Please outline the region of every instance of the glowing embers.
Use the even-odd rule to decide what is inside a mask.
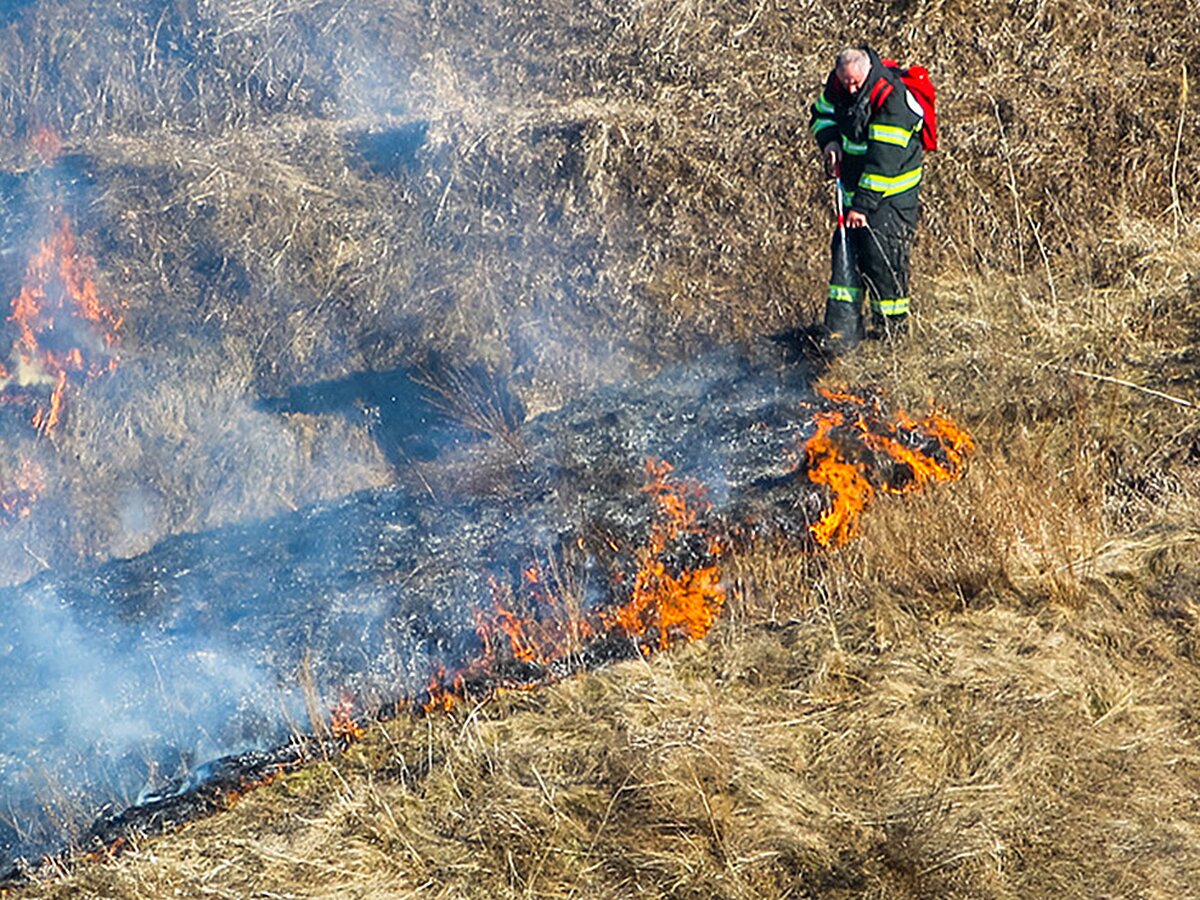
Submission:
[[[51,433],[62,420],[65,391],[69,381],[91,378],[116,368],[115,340],[122,321],[118,315],[100,302],[94,277],[95,260],[79,253],[69,217],[64,216],[58,229],[42,242],[29,262],[22,287],[13,301],[6,321],[12,340],[7,361],[0,361],[0,402],[32,406],[31,422],[40,434]]]
[[[21,460],[18,466],[8,471],[0,472],[0,524],[6,525],[28,516],[44,487],[44,471],[38,463],[28,460]]]
[[[902,411],[888,420],[877,398],[869,400],[846,392],[820,391],[833,405],[814,414],[815,431],[803,444],[809,481],[828,487],[832,502],[819,520],[808,527],[813,538],[820,546],[838,546],[858,535],[860,513],[878,491],[902,493],[918,490],[930,482],[958,479],[974,446],[971,437],[946,417],[933,411],[918,422]]]

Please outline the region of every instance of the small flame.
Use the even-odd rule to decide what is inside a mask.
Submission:
[[[346,745],[358,742],[365,734],[365,730],[356,717],[356,704],[353,696],[348,693],[343,693],[331,711],[330,730],[335,740]]]
[[[116,367],[114,344],[122,319],[101,303],[94,278],[95,260],[78,252],[70,219],[64,215],[59,229],[42,242],[29,262],[21,290],[13,300],[7,321],[14,325],[17,333],[11,348],[10,365],[0,365],[0,390],[45,385],[51,386],[48,401],[38,401],[31,422],[42,435],[52,432],[62,421],[65,394],[70,376],[92,378]]]
[[[526,662],[540,662],[543,658],[543,653],[536,639],[528,632],[533,623],[529,623],[510,608],[505,606],[500,598],[503,589],[494,577],[491,581],[494,599],[492,612],[488,615],[478,610],[476,614],[477,632],[484,643],[484,655],[493,658],[497,649],[493,640],[498,634],[502,634],[507,638],[511,654],[514,659]]]
[[[425,699],[419,703],[420,708],[426,715],[449,712],[456,706],[462,693],[462,679],[460,675],[450,676],[444,666],[437,666],[431,676],[425,694]]]
[[[274,769],[256,777],[242,777],[237,786],[224,790],[221,795],[222,805],[225,810],[230,810],[243,798],[253,791],[271,784],[298,766],[299,759],[294,763],[276,763]]]
[[[494,576],[489,578],[492,594],[492,610],[476,612],[476,630],[484,646],[484,658],[494,662],[507,658],[537,666],[546,667],[577,652],[581,645],[596,635],[596,623],[583,615],[571,612],[563,598],[566,588],[560,584],[553,565],[536,559],[522,571],[515,591]],[[530,612],[523,614],[517,610],[518,605]]]

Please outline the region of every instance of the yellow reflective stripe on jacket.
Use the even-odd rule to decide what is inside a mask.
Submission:
[[[815,135],[825,128],[836,126],[836,122],[831,119],[818,118],[814,120],[809,130]]]
[[[850,140],[843,134],[842,141],[843,151],[849,155],[865,155],[867,151],[867,143],[856,143]]]
[[[859,187],[880,192],[885,197],[890,197],[902,193],[915,187],[920,183],[922,175],[922,166],[914,169],[897,176],[886,176],[868,173],[864,173],[859,180]]]
[[[850,303],[856,303],[860,301],[863,295],[863,289],[849,286],[834,284],[830,283],[828,291],[828,300]]]
[[[881,124],[870,124],[868,134],[869,139],[906,148],[913,135],[913,131],[896,126]]]
[[[827,100],[824,94],[821,96],[814,105],[817,112],[821,114],[833,114],[835,110],[833,104]]]
[[[910,306],[910,298],[905,297],[893,299],[872,300],[872,308],[875,312],[887,316],[908,314]]]

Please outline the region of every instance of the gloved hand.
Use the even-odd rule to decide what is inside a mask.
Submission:
[[[827,177],[832,178],[840,177],[840,168],[842,156],[842,148],[836,143],[830,142],[822,149],[822,156]]]

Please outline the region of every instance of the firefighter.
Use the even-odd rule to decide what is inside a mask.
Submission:
[[[904,332],[910,305],[908,290],[910,254],[918,219],[924,148],[918,133],[924,122],[921,104],[906,89],[896,68],[884,65],[875,50],[865,47],[842,50],[818,100],[812,106],[810,127],[822,155],[827,174],[836,179],[841,209],[845,208],[844,229],[840,224],[833,237],[831,277],[826,302],[823,343],[830,352],[839,353],[854,347],[864,338],[863,297],[868,293],[874,321],[885,338]]]

